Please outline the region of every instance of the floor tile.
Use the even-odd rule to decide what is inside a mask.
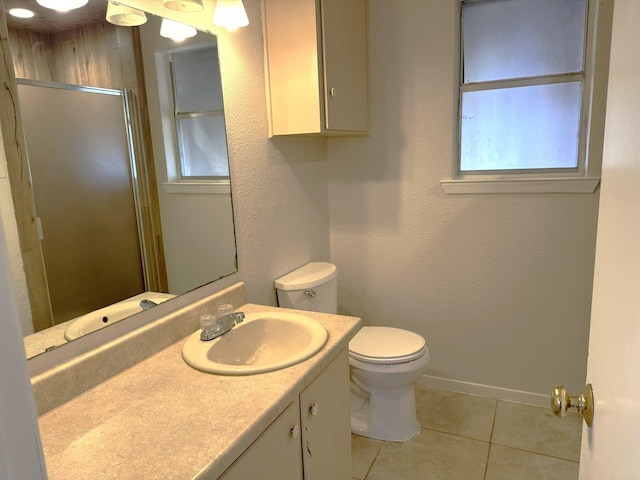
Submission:
[[[365,480],[452,480],[483,480],[488,455],[489,443],[429,430],[422,430],[418,436],[407,442],[399,443],[385,442],[380,451],[368,475]]]
[[[580,454],[580,444],[582,424],[582,417],[571,412],[564,418],[555,417],[550,408],[539,407],[499,400],[491,443],[578,462]]]
[[[579,473],[579,464],[574,462],[500,446],[492,444],[485,480],[511,480],[515,479],[538,480],[577,480]]]
[[[416,406],[419,424],[424,428],[485,441],[489,441],[491,433],[497,400],[491,398],[457,393],[446,391],[426,388],[416,384]]]
[[[385,442],[364,437],[352,434],[352,479],[364,480],[381,448]]]

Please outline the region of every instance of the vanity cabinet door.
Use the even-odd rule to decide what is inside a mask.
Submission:
[[[300,395],[303,459],[305,480],[351,480],[351,443],[350,420],[350,387],[348,357],[347,350],[343,350],[339,355]]]
[[[223,480],[243,480],[254,479],[303,480],[303,472],[301,454],[299,403],[296,399],[263,433],[219,478]]]
[[[367,0],[263,0],[266,85],[270,135],[311,134],[331,135],[368,133],[368,97]]]

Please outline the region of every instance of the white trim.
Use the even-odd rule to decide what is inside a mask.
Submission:
[[[226,195],[230,195],[231,191],[230,184],[229,182],[214,183],[188,183],[162,183],[161,185],[165,194],[207,194]]]
[[[599,183],[600,178],[579,177],[581,178],[531,178],[509,179],[482,178],[472,179],[449,179],[441,180],[440,183],[446,194],[450,195],[457,194],[489,194],[494,193],[509,194],[520,193],[583,193],[590,194],[595,191]]]
[[[417,383],[426,387],[431,388],[468,394],[478,395],[502,400],[511,401],[537,406],[550,407],[550,395],[541,394],[479,384],[448,379],[426,375],[423,375]]]

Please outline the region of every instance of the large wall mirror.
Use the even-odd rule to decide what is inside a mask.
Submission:
[[[23,323],[28,358],[114,322],[126,322],[126,317],[237,271],[234,226],[221,85],[215,35],[201,31],[180,43],[160,36],[161,18],[150,15],[141,27],[117,27],[105,21],[107,1],[93,0],[85,7],[64,14],[40,8],[34,22],[6,16],[33,190],[38,234],[43,249],[45,288],[34,288],[27,278],[33,319]],[[110,255],[128,235],[131,251],[118,258]],[[22,251],[26,275],[32,275],[31,259]],[[19,231],[25,211],[17,206],[15,216]],[[105,196],[117,191],[128,199]],[[80,264],[70,271],[72,262]],[[5,10],[13,6],[7,0]]]

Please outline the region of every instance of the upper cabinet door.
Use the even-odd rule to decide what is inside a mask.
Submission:
[[[263,0],[263,23],[265,43],[265,67],[270,136],[278,135],[311,134],[317,135],[364,134],[368,132],[368,95],[367,0]]]
[[[325,128],[332,131],[357,132],[368,132],[368,57],[367,53],[368,37],[366,0],[322,0],[321,4],[322,18],[325,109]]]

